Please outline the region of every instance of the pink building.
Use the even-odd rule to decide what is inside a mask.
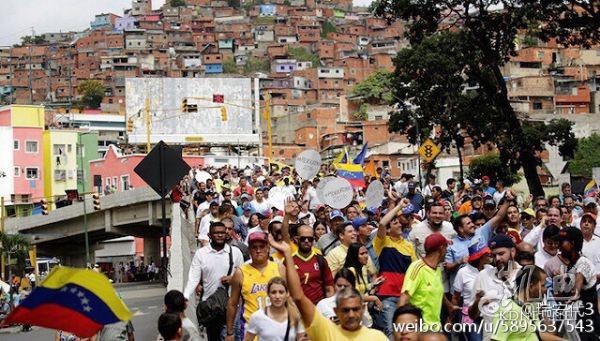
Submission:
[[[8,215],[29,215],[34,203],[39,202],[44,195],[42,141],[42,136],[45,124],[44,118],[45,112],[43,106],[25,105],[12,105],[0,108],[0,155],[2,155],[2,162],[0,166],[0,196],[4,197]]]
[[[142,161],[146,154],[139,154],[121,155],[114,145],[110,145],[108,150],[105,155],[104,158],[90,161],[90,173],[92,184],[97,183],[100,178],[102,185],[100,189],[95,186],[94,189],[102,193],[108,185],[109,188],[115,187],[116,191],[122,191],[134,188],[145,187],[148,185],[134,172],[134,168]],[[205,165],[203,156],[184,156],[184,160],[191,166]]]

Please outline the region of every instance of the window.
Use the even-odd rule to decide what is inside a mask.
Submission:
[[[19,140],[14,140],[14,150],[18,150],[20,149],[19,144]]]
[[[541,110],[542,108],[542,103],[540,102],[533,102],[533,109],[536,110]]]
[[[375,120],[382,120],[383,118],[383,116],[381,115],[377,115],[373,118],[375,118]]]
[[[385,160],[383,161],[382,162],[383,167],[389,167],[389,161]]]
[[[26,150],[24,150],[28,153],[38,153],[39,149],[38,141],[26,141]]]
[[[65,181],[66,179],[66,170],[55,170],[54,173],[54,180],[57,181]]]
[[[72,146],[73,145],[69,144],[67,146],[67,152],[70,153],[72,152]]]
[[[129,176],[127,175],[123,175],[125,176],[121,176],[121,187],[123,191],[129,190]]]
[[[117,185],[118,187],[118,181],[116,175],[114,178],[113,176],[112,183],[112,184],[115,188],[116,189],[118,190]]]
[[[25,170],[26,175],[26,179],[31,180],[35,180],[39,178],[39,169],[37,168],[26,168],[26,172]]]
[[[111,178],[109,177],[107,177],[105,183],[107,187],[110,187],[111,185]]]
[[[16,166],[18,167],[14,167],[14,177],[19,177],[20,175],[20,167]]]

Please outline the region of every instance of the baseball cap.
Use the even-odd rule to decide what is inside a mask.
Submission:
[[[252,233],[251,233],[248,238],[248,244],[252,244],[251,243],[260,241],[268,243],[268,237],[267,233],[261,231],[257,231]]]
[[[301,212],[298,216],[298,219],[301,220],[305,218],[310,217],[310,212],[306,212],[306,213]]]
[[[219,206],[219,203],[216,201],[211,201],[209,205],[209,207],[215,206]]]
[[[483,243],[476,243],[472,245],[468,248],[468,250],[469,254],[468,259],[469,262],[474,261],[479,259],[484,255],[490,253],[491,253],[491,251],[489,247]]]
[[[530,216],[531,217],[535,217],[535,213],[532,208],[528,208],[524,210],[520,213],[523,214],[525,214]]]
[[[409,189],[413,189],[417,187],[416,183],[413,181],[409,181],[407,186]]]
[[[488,244],[490,249],[494,249],[504,247],[508,248],[512,248],[515,247],[515,243],[514,243],[513,239],[506,235],[502,234],[498,234],[493,237]]]
[[[243,210],[246,211],[252,211],[252,206],[248,203],[246,203],[242,205]]]
[[[441,234],[437,232],[428,236],[425,240],[424,247],[426,252],[430,252],[439,250],[442,246],[444,246],[448,245],[448,240]]]
[[[485,175],[482,177],[482,179],[483,181],[490,180],[489,176]]]
[[[353,219],[351,222],[354,228],[357,229],[362,225],[364,225],[368,222],[368,218],[364,217],[360,217]]]
[[[329,219],[332,220],[336,218],[341,218],[342,220],[346,220],[340,210],[334,210],[329,213]]]
[[[245,200],[251,200],[252,198],[253,197],[246,193],[243,193],[240,197],[241,200],[247,199]]]
[[[581,218],[581,220],[582,222],[584,218],[588,217],[594,221],[596,221],[597,217],[593,213],[587,212],[583,214]]]
[[[474,195],[471,200],[481,200],[483,199],[482,196],[477,194],[478,195]]]
[[[416,210],[414,206],[415,205],[409,204],[404,208],[402,209],[401,214],[404,215],[408,215],[412,214],[417,211]]]
[[[560,230],[559,234],[559,238],[564,241],[568,241],[572,243],[577,251],[581,251],[583,244],[583,236],[581,230],[575,227],[568,227],[561,230]]]
[[[594,204],[596,207],[597,205],[595,198],[591,197],[588,197],[583,200],[583,205],[586,206],[591,205],[589,204]]]
[[[496,207],[496,205],[495,201],[491,198],[486,198],[484,201],[483,205],[484,207],[487,206],[491,206]]]

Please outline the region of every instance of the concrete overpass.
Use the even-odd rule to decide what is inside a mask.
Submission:
[[[145,259],[160,259],[159,252],[160,248],[159,239],[162,234],[160,197],[149,187],[145,187],[104,196],[100,198],[100,210],[94,211],[91,197],[87,197],[86,204],[88,233],[90,248],[90,260],[94,260],[94,251],[100,248],[99,242],[123,236],[144,237],[144,251]],[[80,266],[85,266],[85,251],[83,202],[78,202],[71,205],[50,211],[48,215],[38,215],[6,219],[5,224],[6,233],[28,235],[37,247],[38,256],[45,256],[58,257],[65,265]],[[170,225],[171,206],[170,199],[167,204],[166,217]]]

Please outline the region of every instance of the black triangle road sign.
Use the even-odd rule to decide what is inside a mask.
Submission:
[[[180,151],[170,147],[161,140],[140,163],[135,167],[134,171],[158,194],[164,198],[170,191],[189,171],[190,167],[183,159]],[[162,180],[161,177],[161,166],[162,168]]]

